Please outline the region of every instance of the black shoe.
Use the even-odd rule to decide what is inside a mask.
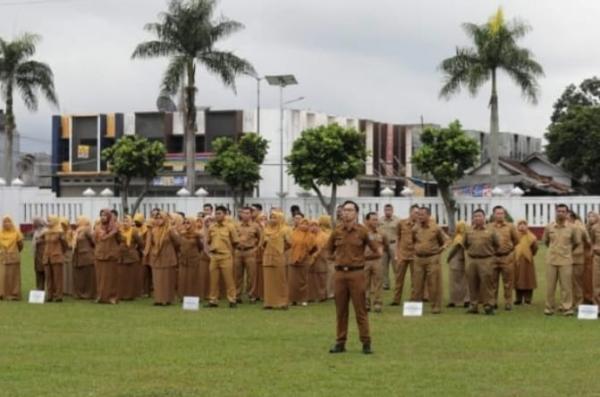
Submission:
[[[445,306],[448,308],[454,308],[457,306],[453,303],[450,303]]]
[[[242,299],[241,298],[237,298],[236,301],[236,303],[240,303],[239,304],[243,303]]]
[[[229,304],[229,308],[237,308],[237,303],[235,302],[230,302]]]
[[[210,302],[204,306],[207,308],[214,308],[218,307],[218,304],[216,303]]]
[[[470,302],[465,302],[463,305],[464,308],[469,308],[470,306]]]
[[[392,302],[391,301],[390,306],[400,306],[400,303],[398,302]]]
[[[364,354],[373,354],[370,343],[365,343],[364,345],[363,343],[362,352]]]
[[[522,303],[522,301],[516,301],[515,300],[514,305],[521,305]]]
[[[390,286],[388,285],[384,285],[383,288],[385,290],[390,290]]]
[[[494,311],[494,307],[490,306],[486,306],[484,309],[485,315],[494,315],[495,313]]]
[[[479,312],[478,313],[478,308],[476,306],[472,306],[465,312],[468,314],[478,314]]]
[[[497,310],[498,309],[498,305],[496,304],[494,304],[493,307],[494,310]]]
[[[339,343],[337,343],[330,348],[329,353],[335,354],[336,353],[343,353],[346,351],[345,346],[346,345]]]
[[[512,309],[512,305],[508,303],[505,306],[505,311],[511,311]]]

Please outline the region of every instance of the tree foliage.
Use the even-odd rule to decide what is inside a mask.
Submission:
[[[213,146],[215,153],[215,157],[208,162],[206,169],[210,174],[224,181],[232,190],[236,206],[243,205],[246,193],[251,192],[256,185],[261,180],[260,171],[260,166],[264,161],[268,148],[268,141],[255,133],[245,133],[237,142],[225,137],[218,138],[213,142]]]
[[[301,135],[293,144],[291,154],[286,157],[288,164],[288,173],[293,176],[297,184],[306,189],[311,189],[315,191],[323,205],[334,220],[337,186],[343,185],[349,180],[353,179],[363,172],[367,155],[364,135],[353,128],[344,128],[337,124],[330,125],[304,130]],[[321,192],[320,186],[332,186],[332,196],[328,203]]]
[[[102,151],[102,159],[108,162],[110,171],[116,175],[121,184],[121,195],[124,213],[129,213],[128,199],[131,181],[135,178],[143,178],[145,182],[144,188],[142,192],[138,197],[132,209],[131,213],[135,213],[147,193],[150,183],[158,174],[163,167],[166,154],[166,148],[162,142],[154,141],[149,141],[145,137],[135,136],[125,136],[121,138],[113,145],[107,148]]]
[[[587,187],[595,193],[600,192],[600,80],[595,77],[583,81],[577,88],[573,85],[568,86],[555,104],[551,123],[545,136],[548,142],[546,150],[549,160],[555,163],[559,163],[576,177],[587,181]]]
[[[421,136],[422,145],[412,157],[413,164],[423,173],[431,174],[436,181],[448,214],[450,230],[454,229],[455,202],[452,196],[451,187],[454,183],[464,176],[466,171],[476,165],[479,152],[478,142],[465,134],[459,121],[454,121],[446,128],[437,129],[429,128],[424,131]]]

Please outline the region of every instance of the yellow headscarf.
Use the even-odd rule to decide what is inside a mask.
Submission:
[[[154,244],[154,247],[152,247],[155,253],[160,251],[164,242],[164,241],[168,234],[171,228],[170,220],[166,214],[162,212],[157,214],[155,219],[159,218],[163,220],[163,224],[159,225],[155,222],[153,222],[153,226],[151,230],[152,235]]]
[[[308,231],[304,231],[300,230],[300,226],[309,226],[308,220],[304,219],[299,223],[299,227],[295,229],[292,233],[292,238],[291,259],[292,263],[297,263],[309,254],[310,250],[314,247],[315,240],[315,236],[307,230]]]
[[[527,230],[525,233],[518,231],[519,237],[519,241],[516,247],[515,246],[516,259],[525,258],[529,263],[533,262],[533,254],[531,250],[531,246],[537,239],[535,235],[531,231]],[[517,223],[517,227],[522,224],[528,225],[526,220],[519,220]]]
[[[186,217],[182,226],[182,230],[181,235],[187,238],[193,238],[197,237],[198,233],[197,232],[197,219],[194,217],[188,216],[190,217]]]
[[[8,252],[13,251],[17,249],[17,243],[23,240],[23,237],[21,233],[15,225],[14,222],[10,216],[3,216],[2,223],[0,231],[0,248]],[[4,223],[9,221],[10,225],[8,228],[5,228]]]
[[[144,215],[141,213],[136,213],[133,218],[134,224],[134,227],[140,235],[141,236],[145,236],[148,229],[147,225],[146,224]],[[135,223],[141,223],[141,226],[137,226]]]
[[[65,234],[65,238],[69,246],[69,247],[73,247],[75,238],[75,235],[73,231],[70,226],[70,223],[68,219],[64,217],[60,217],[59,220],[60,225],[62,229]]]
[[[54,215],[49,215],[48,218],[47,228],[48,232],[53,233],[62,233],[63,229],[60,223],[60,218]]]
[[[284,238],[283,237],[286,232],[286,227],[284,224],[284,215],[280,212],[275,211],[271,213],[271,217],[275,220],[275,224],[268,222],[264,230],[265,235],[265,239],[272,245],[275,250],[281,254],[283,254],[285,250]]]
[[[322,231],[326,233],[330,234],[332,230],[332,224],[331,217],[328,215],[321,215],[318,220],[318,223]]]
[[[452,244],[455,245],[459,245],[463,246],[466,229],[466,224],[464,221],[460,221],[456,224],[456,228],[454,238]]]
[[[127,247],[130,247],[131,245],[133,234],[132,219],[130,215],[126,215],[124,219],[124,222],[121,223],[120,228],[120,233],[125,242]]]
[[[77,227],[75,233],[74,241],[74,245],[73,248],[75,249],[78,239],[87,231],[91,231],[91,224],[90,219],[84,216],[81,216],[77,217],[76,222]]]
[[[316,232],[311,233],[315,236],[314,241],[319,251],[320,250],[327,244],[331,233],[320,229],[320,230]],[[316,226],[320,228],[321,228],[320,219],[318,220],[320,221],[315,220],[311,220],[310,222],[310,226]]]

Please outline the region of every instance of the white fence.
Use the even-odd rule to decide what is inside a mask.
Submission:
[[[77,216],[84,215],[95,219],[102,208],[112,208],[122,212],[120,197],[80,197],[58,198],[48,190],[26,187],[0,187],[0,214],[10,214],[19,224],[30,224],[34,217],[46,217],[50,214],[63,216],[74,222]],[[526,219],[532,227],[544,226],[554,218],[554,206],[559,203],[564,203],[584,218],[588,211],[600,211],[600,196],[565,196],[563,197],[502,197],[480,198],[457,198],[458,209],[457,218],[469,221],[474,210],[481,207],[488,214],[495,205],[503,205],[514,219]],[[447,216],[441,199],[436,197],[414,197],[410,198],[398,197],[387,198],[383,197],[357,197],[351,199],[357,202],[363,215],[372,210],[382,215],[384,204],[392,204],[397,215],[405,218],[411,205],[416,204],[428,206],[438,223],[447,225]],[[157,207],[169,211],[180,211],[189,214],[195,214],[200,211],[205,203],[233,208],[233,200],[229,198],[165,197],[161,198],[149,197],[143,201],[140,210],[147,216],[152,208]],[[315,217],[325,212],[316,196],[306,198],[284,198],[284,207],[287,211],[291,205],[298,205],[307,217]],[[279,205],[279,198],[248,198],[246,203],[261,203],[266,210]],[[342,202],[347,198],[340,198],[338,202]]]

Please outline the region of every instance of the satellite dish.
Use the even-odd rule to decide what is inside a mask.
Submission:
[[[157,107],[160,112],[176,112],[177,108],[175,104],[169,96],[165,95],[160,95],[157,99],[156,103]]]

